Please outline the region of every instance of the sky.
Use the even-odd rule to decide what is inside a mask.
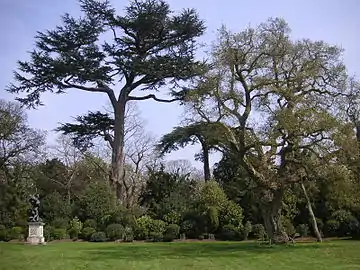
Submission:
[[[186,8],[195,8],[202,19],[206,21],[207,31],[201,40],[210,43],[216,38],[216,30],[224,24],[234,32],[238,32],[250,25],[255,26],[271,17],[281,17],[285,19],[292,30],[292,37],[297,38],[308,38],[314,40],[323,40],[328,43],[340,46],[345,49],[344,60],[350,74],[360,75],[360,19],[359,15],[360,7],[360,0],[255,0],[251,1],[231,0],[169,0],[170,7],[176,11]],[[60,16],[66,12],[76,17],[81,14],[76,0],[0,0],[0,99],[14,100],[14,96],[7,93],[4,89],[12,80],[12,73],[16,68],[16,60],[25,60],[28,56],[27,52],[33,49],[35,32],[53,28],[61,23]],[[28,112],[31,127],[49,131],[48,141],[52,143],[56,135],[52,130],[62,123],[71,121],[73,117],[85,113],[89,110],[97,110],[102,108],[107,102],[106,96],[98,93],[89,93],[71,89],[67,94],[60,95],[50,94],[43,95],[42,100],[45,106]],[[142,116],[147,122],[146,129],[158,137],[172,130],[181,120],[183,109],[175,104],[160,104],[153,101],[142,101],[138,103]],[[193,156],[201,147],[195,146],[169,154],[168,159],[189,159],[196,167],[200,168],[202,164],[194,161]],[[121,12],[128,2],[124,0],[112,0],[113,5]],[[212,164],[219,159],[219,154],[211,158]]]

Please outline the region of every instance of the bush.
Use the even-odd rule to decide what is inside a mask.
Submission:
[[[357,233],[360,227],[359,222],[351,213],[351,212],[344,210],[337,210],[339,211],[335,211],[332,215],[332,219],[337,221],[339,224],[338,232],[337,234],[338,236],[342,236],[353,235]]]
[[[97,228],[97,224],[96,220],[92,219],[87,219],[83,224],[83,228],[95,228],[95,229]]]
[[[166,227],[165,234],[167,236],[171,235],[174,238],[172,239],[177,239],[179,236],[180,231],[180,227],[176,224],[170,224]]]
[[[124,229],[124,233],[123,238],[124,242],[132,242],[134,239],[134,233],[132,228],[131,227],[127,227]]]
[[[96,232],[96,229],[91,227],[86,227],[82,229],[80,236],[80,238],[84,240],[89,241],[91,240],[91,236]]]
[[[306,224],[300,224],[298,225],[296,230],[298,234],[302,237],[304,237],[308,236],[309,232],[309,226]]]
[[[202,240],[201,241],[205,239],[204,234],[202,234],[198,236],[198,240]]]
[[[6,227],[4,225],[0,224],[0,241],[6,241]]]
[[[243,231],[243,236],[244,240],[248,240],[248,237],[252,230],[252,225],[250,221],[247,221],[244,226]]]
[[[254,237],[258,240],[265,240],[266,238],[266,232],[264,226],[261,224],[255,224],[254,226],[253,224],[252,230]]]
[[[161,242],[163,239],[163,234],[158,232],[151,232],[149,236],[152,242]]]
[[[21,227],[13,227],[6,232],[6,236],[7,240],[24,240],[25,237],[23,233],[23,228]]]
[[[291,237],[294,237],[296,233],[295,227],[293,225],[291,220],[287,218],[283,217],[281,219],[281,224],[287,235]]]
[[[103,242],[107,241],[106,235],[105,232],[96,232],[92,234],[91,237],[90,241],[93,242]]]
[[[66,229],[62,228],[55,228],[53,231],[53,239],[55,240],[59,240],[68,239],[68,237]]]
[[[71,239],[76,239],[78,238],[83,226],[81,221],[76,217],[75,218],[71,220],[69,224],[68,233]]]
[[[136,220],[136,224],[135,235],[136,239],[141,240],[143,240],[149,238],[151,233],[157,233],[162,235],[165,232],[166,224],[164,221],[160,220],[153,220],[150,216],[146,215],[144,215]]]
[[[192,220],[188,219],[190,220],[184,220],[181,224],[181,225],[180,229],[181,233],[185,234],[186,237],[192,239],[196,239],[198,238],[200,234],[203,234],[197,230],[196,226],[196,222]]]
[[[221,240],[225,240],[225,241],[229,240],[236,241],[241,240],[241,234],[240,230],[233,225],[231,224],[230,224],[223,226],[223,227],[220,232],[217,236],[216,238],[218,238]]]
[[[337,236],[340,226],[340,223],[336,220],[328,220],[325,224],[326,232],[327,236]]]
[[[165,234],[163,237],[163,242],[171,242],[175,240],[174,236],[171,234]]]
[[[124,227],[120,224],[111,224],[109,225],[108,225],[105,231],[106,235],[110,241],[111,239],[112,241],[121,239],[121,241],[124,237]]]
[[[225,202],[222,208],[220,208],[219,218],[220,222],[220,227],[222,227],[225,225],[232,225],[238,228],[242,228],[243,214],[242,208],[239,205],[234,202],[229,200]]]
[[[54,240],[54,227],[50,226],[51,225],[46,225],[44,228],[44,237],[46,241],[50,241]]]
[[[55,228],[66,228],[68,227],[68,223],[69,223],[68,219],[60,218],[56,218],[49,224]]]
[[[152,232],[162,234],[165,232],[166,227],[166,223],[164,221],[160,220],[151,220],[153,221],[149,223],[149,229],[150,233]]]

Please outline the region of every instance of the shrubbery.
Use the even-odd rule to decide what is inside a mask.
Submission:
[[[105,232],[96,232],[92,234],[90,240],[92,242],[106,242],[107,240]]]
[[[112,225],[108,225],[105,231],[106,235],[108,239],[113,241],[116,240],[122,240],[124,237],[124,227],[120,224],[110,224]]]
[[[86,227],[82,229],[80,236],[81,239],[89,241],[91,240],[91,236],[96,232],[96,229],[91,227]]]
[[[243,239],[240,229],[231,224],[229,224],[223,226],[219,234],[216,235],[216,238],[221,240],[238,241]]]
[[[10,228],[12,229],[7,230],[6,235],[6,239],[9,240],[17,240],[21,241],[25,239],[24,233],[24,229],[22,227],[18,227],[19,226],[15,227]]]
[[[262,224],[255,224],[256,225],[253,225],[252,230],[253,236],[256,238],[254,239],[261,240],[265,240],[267,235],[264,227]]]
[[[7,240],[6,236],[7,232],[6,231],[6,227],[4,225],[0,224],[0,241],[5,241]]]
[[[65,228],[55,228],[53,231],[53,239],[55,240],[59,240],[68,239],[69,237]]]
[[[298,234],[302,237],[304,237],[308,236],[309,232],[309,226],[306,224],[300,224],[298,225],[296,230]]]
[[[132,228],[130,227],[125,227],[124,231],[123,240],[125,242],[132,242],[134,239],[134,233]]]
[[[68,229],[68,233],[71,239],[76,239],[78,238],[83,226],[81,221],[76,217],[70,221]]]

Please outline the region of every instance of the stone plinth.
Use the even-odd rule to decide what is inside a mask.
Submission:
[[[45,240],[43,234],[43,229],[44,223],[40,222],[29,222],[28,225],[29,225],[29,229],[28,234],[27,243],[34,245],[43,244],[45,244]]]

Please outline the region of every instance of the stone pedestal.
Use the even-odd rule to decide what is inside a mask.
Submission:
[[[28,234],[27,243],[34,245],[43,244],[45,244],[45,240],[43,234],[43,229],[44,223],[40,222],[29,222],[28,225],[29,225],[29,229]]]

